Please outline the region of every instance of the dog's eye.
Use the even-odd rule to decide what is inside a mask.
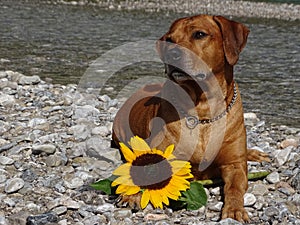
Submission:
[[[193,33],[193,38],[196,39],[201,39],[207,36],[208,35],[204,32],[200,31],[197,31]]]

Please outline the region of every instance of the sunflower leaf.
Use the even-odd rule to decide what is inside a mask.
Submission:
[[[203,206],[205,206],[207,201],[207,196],[202,184],[195,182],[191,182],[190,185],[190,189],[189,189],[181,194],[183,195],[179,198],[179,201],[181,201],[185,203],[187,209],[190,210],[196,210]]]
[[[111,187],[112,181],[117,177],[115,176],[111,176],[111,177],[98,181],[94,183],[90,184],[91,187],[97,190],[100,190],[104,192],[108,195],[114,194],[115,188]]]

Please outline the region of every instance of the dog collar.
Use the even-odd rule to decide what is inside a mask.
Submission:
[[[184,114],[186,121],[186,125],[189,129],[193,129],[199,124],[207,124],[212,123],[224,117],[231,109],[235,103],[237,99],[237,92],[236,85],[234,82],[234,91],[233,96],[230,103],[229,104],[223,112],[215,117],[208,119],[199,120],[197,116],[192,116],[187,114],[184,110],[179,110]]]

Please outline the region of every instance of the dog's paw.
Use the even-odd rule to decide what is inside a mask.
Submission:
[[[268,154],[254,149],[248,149],[247,152],[247,160],[250,161],[262,162],[264,161],[269,162],[271,161]]]
[[[119,207],[129,207],[133,209],[137,210],[141,209],[141,204],[140,206],[142,193],[137,193],[137,194],[131,195],[120,195],[117,199],[117,203],[115,204]]]
[[[250,222],[250,220],[247,211],[243,208],[227,207],[228,208],[223,208],[222,213],[222,219],[231,218],[240,222],[246,222],[244,223]]]

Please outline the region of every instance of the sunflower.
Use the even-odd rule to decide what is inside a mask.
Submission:
[[[132,150],[127,147],[124,143],[120,143],[120,147],[125,159],[126,159],[127,163],[121,165],[112,173],[118,177],[112,182],[112,186],[116,186],[119,185],[116,190],[116,194],[127,195],[132,195],[140,192],[142,193],[140,205],[142,209],[145,208],[150,201],[155,208],[163,208],[163,203],[169,206],[169,199],[177,200],[182,195],[180,191],[184,191],[190,188],[190,182],[186,180],[193,177],[190,170],[191,166],[190,163],[186,161],[176,160],[174,154],[173,156],[174,145],[171,145],[166,148],[164,152],[155,148],[151,149],[145,141],[137,136],[130,138],[129,145],[131,146]]]

